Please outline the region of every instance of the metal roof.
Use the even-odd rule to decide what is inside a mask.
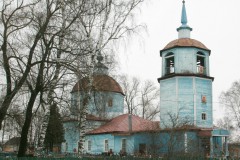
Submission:
[[[125,133],[141,132],[148,131],[152,131],[159,130],[159,122],[157,121],[153,121],[147,120],[137,116],[133,115],[131,115],[131,121],[129,121],[129,114],[123,114],[113,119],[108,123],[98,128],[87,133],[88,134],[104,134],[109,133],[114,134],[114,133],[118,134]],[[130,128],[131,126],[131,130]]]
[[[193,47],[202,49],[206,50],[210,52],[210,51],[204,44],[197,40],[189,38],[179,38],[181,39],[177,39],[170,42],[160,51],[161,55],[163,51],[173,48],[178,47]]]
[[[92,90],[97,91],[103,91],[114,92],[121,93],[123,96],[124,94],[120,85],[111,77],[107,75],[94,75],[93,77],[93,81]],[[89,87],[89,81],[87,77],[78,81],[74,86],[72,90],[72,92],[84,91],[88,89]]]

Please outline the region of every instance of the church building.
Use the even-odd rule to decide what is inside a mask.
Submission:
[[[123,153],[127,155],[141,156],[146,155],[157,156],[159,157],[185,155],[211,157],[224,157],[228,156],[228,141],[229,131],[215,128],[213,124],[212,84],[214,79],[210,74],[210,58],[211,50],[201,42],[190,37],[192,29],[187,23],[187,17],[185,5],[185,1],[183,0],[182,6],[181,25],[177,30],[178,34],[178,39],[171,41],[159,52],[162,59],[161,76],[158,80],[160,87],[160,116],[159,121],[153,121],[147,120],[135,115],[128,114],[124,114],[124,94],[118,82],[108,75],[108,69],[103,63],[103,58],[100,53],[97,57],[98,61],[94,70],[92,92],[90,101],[84,99],[85,90],[88,85],[88,81],[84,78],[78,81],[72,90],[71,95],[72,99],[71,108],[71,117],[64,119],[65,137],[66,142],[62,146],[62,151],[72,153],[77,151],[79,142],[80,132],[78,116],[83,105],[87,103],[87,127],[84,146],[86,154],[97,155],[109,152],[110,150],[115,154]]]

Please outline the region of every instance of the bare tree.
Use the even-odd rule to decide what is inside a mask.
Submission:
[[[131,24],[129,20],[133,15],[133,10],[144,0],[115,1],[111,0],[103,1],[66,1],[52,0],[37,0],[33,2],[14,0],[9,2],[4,1],[1,10],[1,23],[3,27],[1,30],[1,51],[3,54],[2,62],[5,73],[6,83],[6,94],[0,108],[0,128],[9,107],[13,99],[24,83],[28,86],[30,95],[26,108],[25,119],[22,130],[20,146],[18,156],[24,156],[26,150],[28,133],[33,115],[33,111],[36,100],[39,99],[39,105],[48,110],[50,105],[55,101],[57,101],[59,96],[59,91],[63,93],[65,83],[60,79],[66,78],[66,73],[71,74],[76,74],[78,79],[86,76],[89,80],[89,86],[92,86],[93,69],[95,64],[95,58],[97,53],[107,53],[114,41],[121,38],[126,34],[134,32],[139,27]],[[87,105],[83,105],[79,123],[81,127],[80,136],[79,154],[83,153],[83,146],[84,140]],[[86,93],[86,98],[91,99],[91,88]],[[46,119],[49,116],[46,111]]]
[[[233,82],[232,86],[226,91],[221,93],[220,97],[220,101],[224,107],[225,107],[227,111],[231,116],[233,120],[236,125],[236,127],[240,128],[240,81],[235,81],[237,82]]]
[[[36,100],[39,96],[41,105],[48,104],[45,107],[46,111],[50,109],[50,105],[54,102],[53,94],[57,94],[53,91],[59,86],[62,85],[64,90],[64,85],[60,80],[64,76],[64,71],[60,69],[60,58],[66,58],[66,56],[62,56],[62,49],[63,42],[62,38],[65,38],[65,34],[63,34],[63,29],[65,33],[70,29],[72,25],[76,20],[81,12],[80,7],[76,7],[71,3],[67,3],[63,4],[58,1],[44,1],[39,4],[39,7],[43,7],[43,10],[40,10],[41,14],[46,15],[46,21],[49,21],[46,32],[42,33],[43,35],[39,41],[37,45],[35,53],[33,57],[35,61],[33,63],[28,76],[26,80],[26,84],[28,85],[30,96],[28,103],[26,107],[26,115],[24,124],[22,129],[20,145],[18,155],[20,157],[24,156],[27,147],[27,143],[28,133],[33,115],[33,108]],[[72,16],[68,21],[66,25],[64,23],[63,27],[59,27],[59,23],[61,25],[65,19],[64,14],[60,10],[63,6],[68,8],[67,12]],[[38,17],[36,17],[34,25],[31,29],[33,30],[37,30],[42,28],[41,21],[43,20]],[[70,14],[73,8],[74,8],[74,13]],[[24,71],[20,65],[20,71]],[[47,127],[43,127],[42,130],[43,130]],[[45,117],[48,119],[48,116]],[[34,12],[31,13],[34,14]]]
[[[120,81],[123,91],[125,95],[125,105],[129,114],[135,114],[141,116],[146,119],[150,119],[150,120],[154,119],[157,114],[158,116],[159,110],[159,97],[160,91],[152,81],[148,80],[141,82],[138,78],[134,77],[130,78],[126,75],[122,76],[119,77]]]
[[[25,82],[31,70],[32,66],[38,64],[37,62],[33,63],[32,61],[34,57],[35,51],[41,38],[43,37],[47,29],[51,19],[56,11],[60,8],[57,6],[51,10],[48,8],[46,14],[35,8],[40,7],[44,6],[42,1],[38,0],[30,2],[22,0],[18,1],[3,1],[1,11],[1,23],[3,28],[0,34],[2,38],[1,51],[3,56],[2,61],[5,73],[6,83],[7,85],[6,90],[6,94],[0,108],[0,127],[1,129],[1,124],[14,97]],[[34,26],[34,29],[29,29]],[[51,4],[50,1],[48,7]]]
[[[158,115],[159,111],[159,104],[160,92],[158,88],[156,86],[152,81],[146,80],[148,81],[145,81],[141,89],[140,94],[140,105],[142,109],[142,117],[146,119],[150,119],[150,120],[154,119],[155,116]]]
[[[20,137],[22,128],[24,121],[25,113],[24,115],[25,110],[24,106],[26,106],[26,102],[28,101],[28,94],[23,88],[19,90],[19,91],[13,99],[13,100],[8,110],[4,119],[2,131],[5,135],[5,137]],[[1,137],[4,138],[4,135]],[[8,125],[9,124],[11,125]],[[10,131],[7,131],[8,130]]]
[[[6,137],[10,138],[15,137],[20,137],[22,125],[23,125],[23,121],[24,117],[23,115],[23,111],[22,111],[17,108],[13,108],[11,107],[4,120],[2,132],[2,142]]]
[[[122,75],[124,76],[120,76],[119,80],[122,87],[123,91],[125,95],[125,103],[127,110],[129,114],[137,114],[137,109],[139,105],[138,98],[140,91],[140,80],[134,77],[132,78],[130,78],[126,75]]]
[[[229,138],[228,136],[228,141],[231,142],[233,142],[235,140],[235,136],[234,133],[235,129],[233,121],[231,118],[232,117],[226,116],[224,116],[224,117],[220,119],[216,122],[216,126],[222,129],[225,129],[229,131],[230,133]]]
[[[163,129],[162,132],[162,137],[165,137],[161,139],[160,143],[162,147],[167,147],[167,151],[165,155],[167,159],[175,159],[173,158],[177,156],[175,155],[181,156],[185,155],[192,156],[197,156],[201,154],[199,149],[198,142],[197,142],[195,137],[189,136],[188,133],[189,130],[194,128],[194,126],[190,120],[186,118],[180,118],[179,116],[179,112],[176,114],[169,112],[167,114],[168,118],[168,122],[164,123],[165,122],[161,123],[165,126],[159,126]]]

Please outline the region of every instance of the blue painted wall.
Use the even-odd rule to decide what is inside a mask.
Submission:
[[[204,127],[211,128],[213,127],[213,118],[212,93],[212,80],[208,79],[200,78],[195,78],[196,82],[196,102],[197,118],[196,125],[200,127]],[[202,120],[202,113],[206,113],[206,120]],[[202,96],[206,96],[206,103],[203,103],[202,100]]]
[[[212,127],[213,122],[212,113],[212,81],[209,79],[194,77],[188,77],[179,76],[171,78],[161,80],[160,85],[160,128],[174,127],[171,121],[171,116],[175,117],[179,117],[179,123],[186,122],[191,125],[195,125],[199,127],[208,127],[208,128]],[[206,96],[206,103],[202,103],[202,96]],[[201,119],[204,112],[206,115],[206,120]]]
[[[111,134],[101,134],[97,135],[87,135],[86,138],[86,149],[88,148],[87,145],[88,141],[90,140],[92,144],[92,146],[91,150],[87,150],[87,153],[94,154],[100,154],[107,151],[105,151],[105,146],[104,141],[107,140],[108,140],[109,146],[109,150],[112,149],[112,152],[113,150],[114,154],[119,153],[122,147],[122,139],[126,139],[127,144],[126,148],[126,152],[129,153],[133,153],[134,149],[134,137],[130,136],[115,136]]]
[[[65,132],[64,136],[65,140],[64,146],[62,151],[72,153],[74,151],[74,147],[77,151],[79,138],[80,135],[79,122],[75,121],[70,121],[68,122],[64,122],[63,124]],[[87,121],[86,124],[86,132],[87,132],[91,130],[95,129],[99,127],[105,123],[104,121]]]
[[[123,114],[124,107],[124,97],[122,94],[114,92],[93,92],[91,97],[91,101],[89,102],[88,103],[88,113],[98,116],[105,117],[103,116],[107,116],[104,118],[112,118],[117,116]],[[79,106],[78,107],[79,100],[77,99],[80,99],[80,103],[82,106],[83,102],[84,94],[83,92],[79,93],[78,92],[74,92],[73,94],[72,92],[72,99],[71,97],[72,103],[72,110],[73,114],[77,113],[76,110],[78,110]],[[111,98],[112,102],[112,106],[110,106],[109,107],[108,102]]]
[[[159,142],[160,142],[160,138],[159,133],[153,133],[149,132],[151,133],[138,133],[134,135],[134,152],[136,153],[140,151],[139,145],[142,144],[146,144],[146,151],[144,151],[144,153],[151,154],[157,154],[155,153],[159,154],[161,146]]]
[[[160,84],[160,127],[163,128],[168,127],[166,126],[171,125],[170,120],[169,114],[176,116],[177,116],[178,112],[178,103],[176,87],[176,79],[174,78],[170,78],[166,80],[162,80]]]
[[[110,134],[103,134],[99,135],[90,135],[92,136],[87,135],[86,138],[85,149],[86,147],[86,152],[92,154],[103,154],[101,153],[106,152],[105,149],[104,140],[108,140],[108,143],[109,147],[108,145],[109,150],[112,149],[114,153],[115,152],[114,147],[114,136],[113,136]],[[91,141],[92,145],[90,146],[92,146],[90,150],[88,150],[88,141]]]
[[[140,147],[139,149],[140,144],[144,144],[146,145],[146,149],[143,153],[150,155],[164,155],[170,152],[169,148],[172,147],[174,153],[175,152],[184,153],[199,152],[200,149],[198,143],[199,145],[198,140],[197,133],[192,131],[182,132],[170,131],[171,132],[166,132],[144,133],[135,133],[130,135],[122,136],[109,134],[91,135],[87,135],[86,138],[85,148],[87,149],[88,147],[88,141],[90,140],[92,145],[91,150],[87,150],[87,153],[94,154],[101,154],[104,152],[106,152],[104,146],[104,140],[108,139],[109,147],[109,151],[111,148],[114,153],[115,154],[119,154],[120,151],[122,146],[122,139],[126,139],[127,145],[126,150],[127,148],[127,154],[131,155],[135,154],[135,155],[139,153]]]
[[[66,148],[66,152],[64,149],[64,153],[65,152],[73,153],[75,147],[76,150],[78,148],[78,144],[77,143],[79,140],[79,129],[78,124],[79,126],[78,122],[74,121],[76,122],[67,122],[63,123],[63,124],[65,131],[64,137],[66,142],[65,143],[66,147],[63,148]]]

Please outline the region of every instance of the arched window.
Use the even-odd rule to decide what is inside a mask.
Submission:
[[[197,58],[196,56],[197,62],[196,60],[197,72],[199,74],[206,74],[206,68],[205,61],[205,57],[204,53],[200,52],[197,52]]]
[[[174,53],[170,52],[171,53],[167,53],[165,56],[165,74],[170,74],[175,72],[174,65]]]

